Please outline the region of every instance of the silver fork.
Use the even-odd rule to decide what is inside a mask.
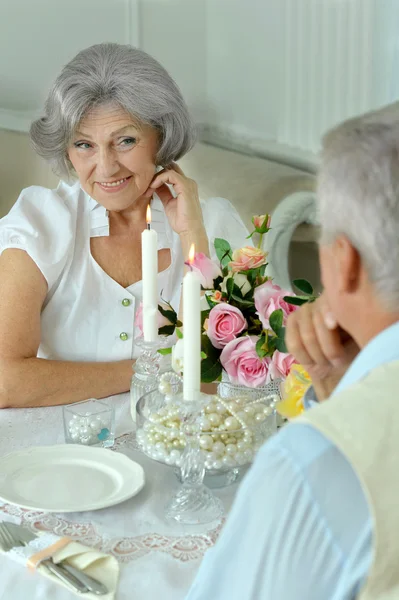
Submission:
[[[56,564],[50,559],[46,559],[41,562],[46,568],[64,582],[73,587],[74,590],[83,593],[88,592],[88,588],[71,574]],[[8,529],[4,523],[0,522],[0,542],[5,552],[7,552],[14,547],[26,545]]]

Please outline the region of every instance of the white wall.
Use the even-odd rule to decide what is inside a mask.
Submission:
[[[40,108],[50,84],[62,65],[80,49],[101,41],[129,42],[138,45],[160,60],[177,80],[206,138],[216,143],[280,157],[296,164],[313,162],[321,133],[336,122],[354,114],[391,102],[399,97],[399,78],[397,74],[399,55],[399,0],[67,0],[0,0],[0,127],[26,131],[32,117]]]

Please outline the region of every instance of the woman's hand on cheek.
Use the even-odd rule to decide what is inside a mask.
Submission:
[[[198,193],[198,188],[196,182],[186,177],[181,169],[176,163],[173,163],[155,176],[146,193],[152,193],[156,192],[163,204],[167,218],[173,230],[179,235],[192,233],[204,230],[203,218]],[[167,186],[172,186],[176,197],[172,194],[171,189]]]

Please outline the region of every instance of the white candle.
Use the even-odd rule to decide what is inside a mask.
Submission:
[[[143,326],[144,340],[147,342],[152,342],[156,340],[158,333],[158,291],[157,286],[158,264],[158,239],[157,232],[151,228],[151,214],[150,205],[147,208],[147,229],[142,232],[142,286],[143,308]]]
[[[199,278],[194,272],[190,271],[184,276],[183,285],[183,320],[184,352],[183,393],[184,399],[188,401],[195,401],[200,393],[201,369],[201,310],[200,306],[201,292],[201,287]],[[190,250],[189,261],[193,261],[195,253],[194,245],[192,245]]]

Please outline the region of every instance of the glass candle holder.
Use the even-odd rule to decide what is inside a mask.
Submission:
[[[110,406],[105,402],[94,399],[63,406],[63,416],[65,439],[66,443],[82,444],[90,446],[109,447],[113,446],[115,437],[115,415],[114,408]]]
[[[157,387],[158,376],[169,368],[170,359],[159,352],[158,351],[166,346],[167,342],[167,336],[158,336],[156,340],[152,342],[146,342],[142,337],[135,340],[136,345],[140,348],[140,353],[133,367],[133,375],[131,381],[130,393],[131,409],[131,415],[134,422],[136,421],[136,405],[139,399],[146,393]]]

